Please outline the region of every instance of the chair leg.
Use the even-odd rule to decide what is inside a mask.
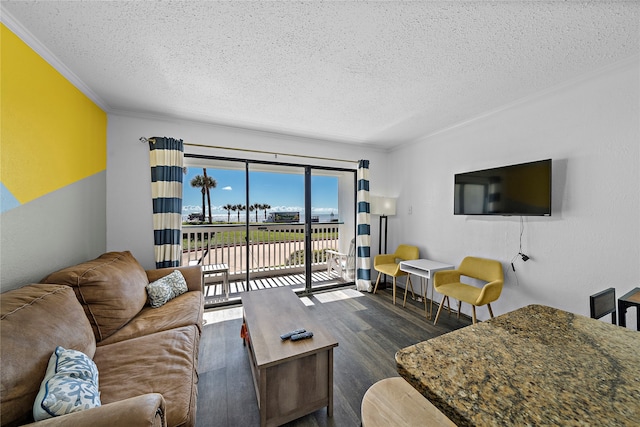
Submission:
[[[461,318],[460,317],[461,307],[461,301],[458,301],[457,314],[457,319]]]
[[[492,309],[490,305],[491,304],[487,304],[491,319],[492,318],[494,317],[493,311],[492,313]]]
[[[403,303],[403,307],[407,306],[406,305],[406,300],[407,296],[408,286],[405,286],[404,296]]]
[[[476,318],[476,314],[475,305],[472,305],[472,320],[473,324],[476,324],[477,322]]]
[[[393,280],[393,303],[395,306],[396,302],[396,277],[394,277]]]
[[[377,290],[379,282],[381,277],[381,273],[379,271],[378,275],[373,292],[375,294]]]
[[[434,324],[435,326],[437,322],[441,312],[442,308],[444,305],[444,299],[449,297],[443,296],[443,298],[440,303],[439,306],[436,316],[434,320]]]
[[[447,306],[449,316],[451,314],[450,305],[449,297],[447,296],[445,296],[445,297],[447,301]],[[443,301],[444,303],[444,298]]]

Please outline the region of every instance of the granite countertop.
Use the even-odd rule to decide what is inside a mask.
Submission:
[[[397,371],[458,426],[506,426],[547,425],[578,426],[597,425],[640,426],[640,332],[541,305],[531,305],[497,317],[402,349],[396,353]]]

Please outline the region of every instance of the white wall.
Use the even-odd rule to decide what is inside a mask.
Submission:
[[[399,193],[398,216],[390,218],[390,247],[402,242],[417,244],[423,257],[458,264],[464,256],[473,255],[501,260],[505,271],[505,286],[500,299],[492,305],[496,315],[533,303],[548,305],[585,315],[589,314],[589,295],[608,287],[615,287],[618,297],[640,284],[640,135],[639,62],[637,58],[530,98],[392,152],[392,191]],[[519,251],[520,217],[453,216],[453,177],[455,173],[542,159],[553,158],[553,212],[551,217],[525,217],[522,250],[532,258],[525,263],[519,260],[515,263],[517,275],[511,270],[510,261]],[[636,311],[630,308],[626,324],[635,327]],[[479,320],[488,318],[487,308],[477,309]],[[470,313],[470,306],[463,306],[463,312]]]
[[[109,116],[107,182],[107,250],[131,250],[145,268],[153,268],[153,254],[148,147],[137,140],[142,136],[171,136],[193,143],[357,160],[363,158],[371,160],[371,194],[398,196],[398,215],[389,219],[389,249],[400,243],[412,243],[420,247],[422,257],[458,264],[465,255],[473,255],[499,259],[505,268],[505,287],[500,300],[493,304],[495,313],[499,314],[533,303],[545,304],[588,316],[588,295],[613,285],[619,296],[640,284],[640,151],[639,62],[637,57],[632,60],[520,102],[389,153],[362,147],[162,119]],[[516,261],[517,276],[510,268],[510,261],[519,251],[520,217],[453,216],[453,174],[460,172],[534,160],[553,158],[553,215],[549,217],[524,217],[523,252],[532,257],[528,262]],[[377,252],[378,218],[372,216],[372,257]],[[628,325],[635,325],[636,314],[632,308],[628,314]],[[229,156],[229,152],[207,149],[205,153]],[[478,309],[479,320],[489,317],[485,309]]]
[[[49,274],[62,268],[97,257],[105,251],[106,241],[105,237],[106,223],[106,172],[99,172],[3,213],[0,220],[2,231],[2,238],[0,244],[0,286],[2,292],[20,287],[30,283],[37,283]]]
[[[296,154],[326,158],[353,160],[370,159],[370,179],[372,188],[379,189],[380,195],[386,190],[388,169],[385,163],[384,152],[355,145],[336,144],[332,142],[290,137],[274,134],[187,122],[161,119],[128,117],[112,114],[109,117],[108,135],[107,180],[107,251],[130,250],[145,268],[154,268],[151,192],[148,145],[138,141],[140,137],[164,136],[182,139],[187,143]],[[247,158],[357,169],[357,163],[309,160],[301,158],[282,156],[270,156],[218,149],[185,147],[187,152],[238,158]],[[377,228],[372,226],[372,242],[377,242]]]

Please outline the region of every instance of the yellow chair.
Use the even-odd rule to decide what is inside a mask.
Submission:
[[[474,257],[465,257],[456,270],[445,270],[436,272],[433,281],[434,290],[444,295],[434,321],[435,326],[441,312],[445,299],[450,313],[449,297],[458,300],[458,318],[460,313],[461,303],[465,302],[472,305],[473,323],[477,323],[475,307],[487,305],[491,317],[494,318],[490,303],[499,299],[504,283],[502,264],[498,261]],[[462,275],[487,282],[482,288],[460,282]]]
[[[419,258],[419,250],[416,246],[404,245],[400,244],[393,254],[381,254],[374,257],[374,269],[379,272],[374,289],[374,294],[376,293],[381,276],[386,275],[393,277],[393,302],[395,305],[396,299],[396,281],[397,277],[404,276],[408,274],[400,270],[399,263],[406,260],[414,260]],[[409,275],[405,288],[405,303],[406,301],[406,293],[409,286],[411,286],[412,294],[415,296],[411,280]]]

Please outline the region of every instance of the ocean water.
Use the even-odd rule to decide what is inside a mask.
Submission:
[[[238,222],[238,212],[232,212],[229,218],[226,213],[222,214],[212,214],[212,222],[222,222],[227,223],[228,217],[230,220],[230,222],[234,223]],[[339,214],[335,213],[333,216],[329,214],[324,214],[316,215],[312,214],[312,217],[317,216],[320,222],[331,222],[332,218],[335,219],[340,219]],[[265,220],[263,211],[258,214],[258,222],[264,222]],[[244,222],[246,218],[246,213],[242,212],[240,215],[240,222]],[[255,222],[255,213],[250,213],[250,222]],[[182,217],[183,222],[188,220],[189,214],[183,214]],[[303,213],[301,211],[300,215],[303,217]]]

